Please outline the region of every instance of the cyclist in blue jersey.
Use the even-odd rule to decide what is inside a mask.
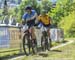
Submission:
[[[37,18],[37,14],[35,10],[34,9],[33,11],[31,6],[27,6],[25,9],[26,11],[23,16],[22,18],[22,22],[24,26],[26,24],[28,27],[28,29],[31,29],[32,39],[35,40],[36,40],[36,37],[34,32],[36,31],[34,29],[35,21]]]

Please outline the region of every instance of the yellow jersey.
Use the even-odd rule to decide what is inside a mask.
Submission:
[[[38,20],[42,22],[43,24],[48,25],[50,24],[50,19],[48,15],[42,16],[41,14],[39,17],[38,15]]]

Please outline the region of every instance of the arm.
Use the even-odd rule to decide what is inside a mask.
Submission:
[[[35,13],[33,17],[30,19],[32,20],[36,18],[37,18],[37,13]]]
[[[25,25],[26,21],[26,15],[24,14],[22,18],[22,25]]]
[[[33,20],[37,18],[37,13],[35,13],[33,17],[30,18],[30,20]]]
[[[33,20],[37,18],[37,12],[34,10],[32,10],[32,14],[33,16],[29,19]]]
[[[39,15],[37,19],[38,20],[38,24],[40,24],[41,20],[41,15]]]
[[[25,25],[26,22],[23,18],[22,21],[22,25]]]
[[[51,17],[49,17],[50,23],[51,25],[53,23]]]
[[[38,23],[38,16],[36,12],[35,12],[33,17],[30,18],[30,20],[35,20],[35,25],[39,24]]]

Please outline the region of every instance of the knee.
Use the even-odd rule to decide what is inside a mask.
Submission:
[[[34,28],[32,28],[31,31],[32,33],[35,32]]]

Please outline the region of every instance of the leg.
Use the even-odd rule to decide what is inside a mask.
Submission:
[[[35,40],[36,40],[35,31],[35,29],[33,28],[31,28],[32,39]]]
[[[37,43],[35,33],[35,31],[33,27],[31,30],[32,42],[32,48],[33,54],[36,54],[37,52]]]
[[[29,46],[29,55],[31,53],[30,48],[31,50],[31,42],[30,39],[28,43],[30,44],[28,44]]]
[[[50,40],[50,29],[49,30],[48,28],[47,33]]]

